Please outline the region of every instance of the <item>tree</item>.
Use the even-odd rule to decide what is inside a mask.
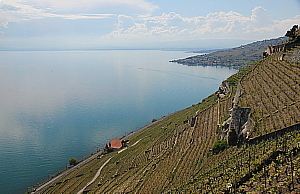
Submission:
[[[298,25],[294,25],[290,30],[286,32],[285,36],[289,37],[290,38],[295,38],[296,34],[296,32],[298,29]]]
[[[74,166],[78,164],[79,163],[77,159],[75,158],[70,158],[69,161],[69,165]]]

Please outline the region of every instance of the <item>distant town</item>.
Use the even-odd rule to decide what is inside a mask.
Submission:
[[[267,40],[259,41],[245,45],[230,49],[220,50],[207,54],[194,56],[183,59],[173,60],[169,62],[175,62],[183,65],[194,66],[223,66],[232,67],[238,69],[244,68],[247,64],[254,62],[263,58],[262,52],[266,49],[268,45],[273,45],[278,44],[289,40],[285,37],[281,37],[279,38]]]

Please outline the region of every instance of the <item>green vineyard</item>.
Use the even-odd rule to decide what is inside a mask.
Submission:
[[[86,164],[66,175],[43,190],[35,193],[300,193],[300,135],[299,131],[300,125],[300,64],[279,59],[285,53],[281,51],[254,63],[248,66],[226,80],[229,86],[228,92],[223,97],[213,94],[201,102],[167,117],[128,139],[127,147],[122,150],[100,155]],[[221,125],[229,118],[233,106],[251,109],[250,117],[253,122],[251,129],[247,134],[247,138],[234,146],[230,146],[218,153],[213,153],[212,148],[225,135]],[[296,47],[292,49],[300,49]]]

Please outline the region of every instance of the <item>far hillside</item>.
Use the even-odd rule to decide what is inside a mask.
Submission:
[[[240,46],[232,49],[221,50],[211,53],[203,55],[199,55],[190,57],[184,59],[180,59],[171,61],[171,62],[175,62],[180,64],[192,66],[227,66],[232,67],[238,69],[245,67],[247,64],[252,63],[263,58],[262,53],[266,49],[268,45],[275,45],[287,41],[287,37],[281,37],[279,38],[273,39],[254,42],[249,44]]]

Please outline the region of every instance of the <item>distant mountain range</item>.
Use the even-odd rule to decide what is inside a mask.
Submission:
[[[287,37],[279,37],[279,38],[267,40],[259,41],[233,48],[229,49],[216,50],[204,51],[196,51],[199,52],[212,52],[212,53],[201,55],[194,56],[183,59],[173,60],[169,62],[174,62],[185,65],[192,66],[226,66],[235,68],[240,69],[244,67],[248,64],[256,61],[262,59],[262,52],[266,49],[268,45],[273,45],[281,43],[287,41]]]

